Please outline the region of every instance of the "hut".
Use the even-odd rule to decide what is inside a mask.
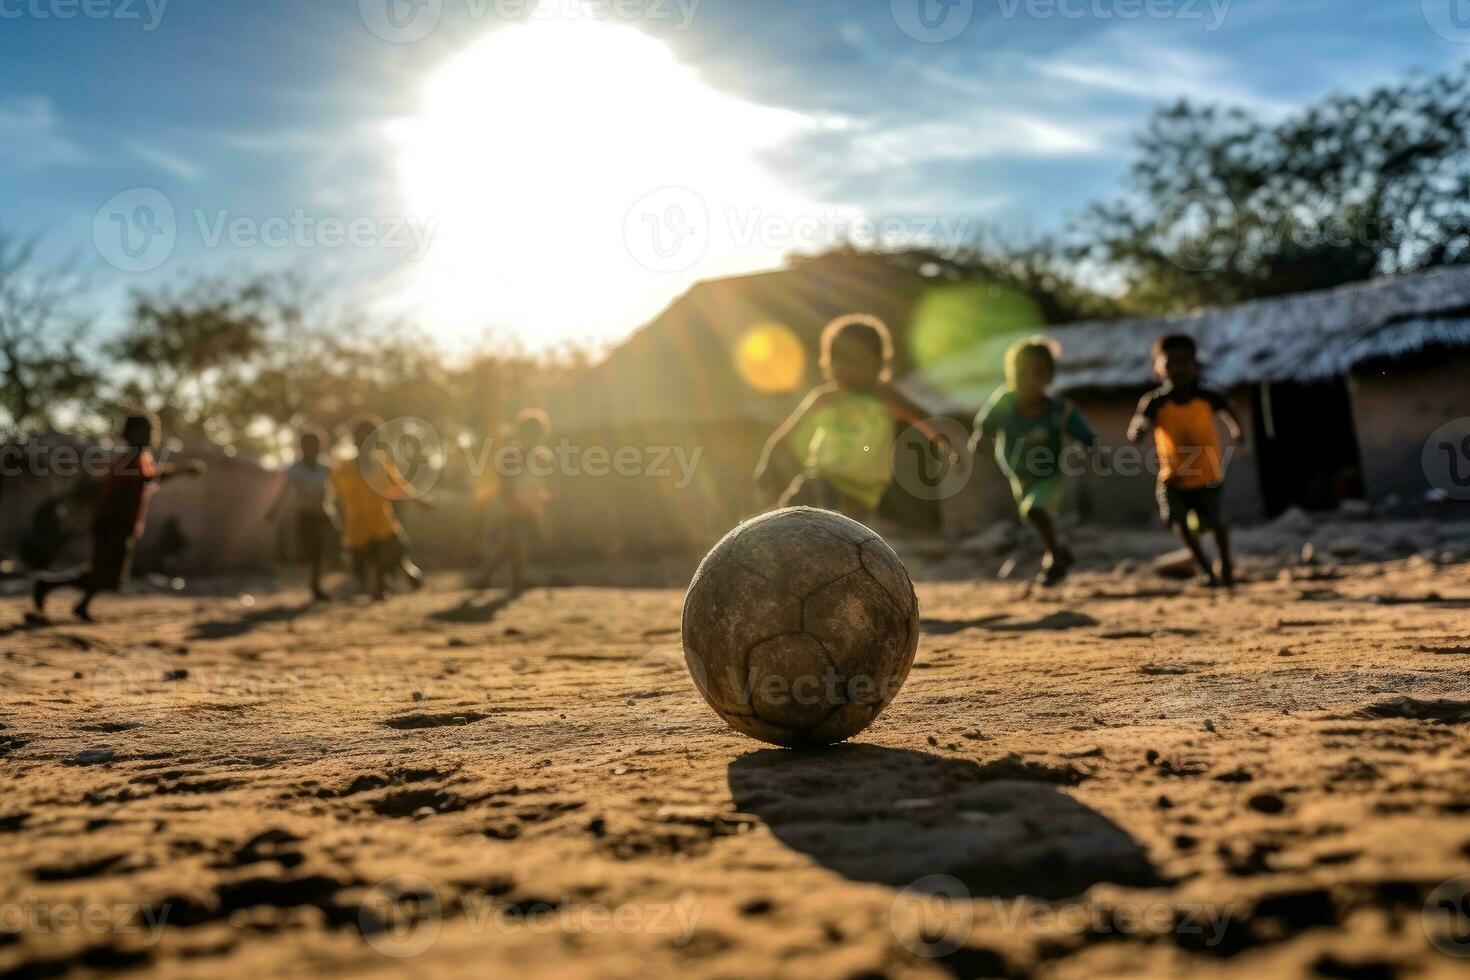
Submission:
[[[1192,315],[1080,323],[1048,330],[1064,349],[1055,389],[1073,399],[1091,420],[1106,444],[1120,447],[1139,397],[1155,385],[1150,362],[1151,342],[1162,333],[1184,333],[1196,338],[1208,383],[1224,394],[1246,427],[1246,445],[1234,452],[1225,490],[1230,520],[1243,523],[1271,518],[1290,508],[1331,509],[1350,499],[1407,506],[1436,497],[1421,461],[1427,439],[1446,422],[1470,416],[1470,268],[1447,268],[1209,310]],[[1152,515],[1151,470],[1145,465],[1132,471],[1091,472],[1078,484],[1077,502],[1096,518],[1114,524],[1146,520]],[[999,381],[990,359],[958,357],[908,381],[943,400],[946,411],[958,414],[976,409]]]
[[[184,455],[205,459],[210,467],[203,477],[174,480],[159,488],[150,505],[146,529],[135,554],[135,569],[141,573],[198,574],[268,570],[280,549],[264,518],[280,476],[245,457],[230,455],[210,444],[188,446]],[[29,569],[57,569],[84,563],[90,555],[90,533],[97,490],[111,457],[111,446],[49,434],[0,446],[0,474],[4,505],[0,509],[0,553],[18,556]]]
[[[910,374],[915,366],[909,329],[917,303],[936,285],[936,279],[869,255],[833,254],[778,271],[699,282],[549,405],[558,444],[568,453],[549,482],[553,499],[545,529],[549,545],[558,552],[658,553],[706,546],[740,520],[769,506],[771,499],[752,484],[751,476],[764,441],[810,388],[820,382],[819,339],[822,328],[837,315],[858,311],[879,315],[895,330],[896,374]],[[939,506],[894,490],[883,509],[901,523],[921,530],[939,527]],[[632,464],[620,475],[604,459],[621,452]],[[603,461],[594,475],[590,461]]]

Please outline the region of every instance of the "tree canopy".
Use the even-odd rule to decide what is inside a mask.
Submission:
[[[1380,86],[1360,95],[1335,95],[1278,121],[1185,101],[1157,111],[1137,138],[1137,154],[1123,198],[1091,208],[1072,231],[1071,254],[1113,271],[1124,284],[1119,303],[1131,313],[1164,313],[1329,287],[1368,278],[1470,261],[1470,65],[1452,72]]]

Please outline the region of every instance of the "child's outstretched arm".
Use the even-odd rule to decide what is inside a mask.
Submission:
[[[1243,429],[1238,418],[1226,400],[1216,392],[1209,392],[1211,401],[1216,413],[1222,420],[1234,444],[1238,446],[1242,444],[1244,439]]]
[[[974,421],[972,435],[968,442],[968,448],[972,456],[978,457],[982,451],[993,448],[1002,424],[1003,407],[1010,397],[1009,391],[1003,388],[997,390],[978,413]]]
[[[972,433],[967,446],[968,450],[972,456],[978,457],[981,453],[989,448],[993,440],[989,433],[977,426]]]
[[[1105,463],[1110,459],[1109,450],[1103,444],[1100,438],[1080,411],[1067,401],[1068,411],[1064,429],[1066,437],[1087,450]]]
[[[949,438],[935,429],[929,421],[930,416],[890,384],[882,383],[878,390],[880,396],[896,418],[907,423],[917,430],[931,443],[947,456],[954,456],[955,450]]]
[[[1081,412],[1071,403],[1067,401],[1068,411],[1065,421],[1065,432],[1067,437],[1077,443],[1090,448],[1101,448],[1101,440]]]
[[[806,416],[810,412],[836,389],[833,384],[824,384],[813,389],[786,420],[776,429],[768,439],[763,449],[754,474],[754,480],[758,483],[762,481],[776,450],[786,443],[796,428]]]
[[[162,483],[179,476],[195,476],[205,474],[208,468],[206,463],[201,460],[189,460],[179,463],[166,463],[161,465],[158,470],[157,482]]]
[[[1127,439],[1132,443],[1137,443],[1153,425],[1153,417],[1156,407],[1155,397],[1150,393],[1142,398],[1130,423],[1127,434]]]
[[[408,477],[403,475],[391,458],[384,461],[392,492],[390,498],[399,501],[414,504],[426,510],[433,510],[438,507],[428,494],[421,493]]]

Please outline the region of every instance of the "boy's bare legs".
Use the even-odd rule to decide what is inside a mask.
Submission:
[[[1051,516],[1044,510],[1038,507],[1029,511],[1026,518],[1043,544],[1046,553],[1043,569],[1043,583],[1049,585],[1057,584],[1066,576],[1074,563],[1073,554],[1061,543]]]
[[[482,566],[474,581],[474,587],[482,589],[491,588],[496,574],[503,565],[510,563],[511,594],[518,595],[526,591],[529,585],[526,575],[528,552],[525,528],[507,521],[503,526],[503,532],[494,536],[493,550]]]
[[[328,597],[325,592],[322,585],[324,557],[318,554],[313,556],[309,565],[309,571],[310,591],[313,599],[317,601],[326,601]]]
[[[1215,573],[1198,537],[1189,526],[1187,519],[1176,519],[1173,523],[1174,530],[1191,554],[1196,564],[1211,585],[1219,585],[1219,580]]]
[[[512,594],[520,594],[526,590],[525,568],[526,563],[523,549],[511,539],[500,546],[490,561],[486,562],[476,580],[476,587],[483,589],[491,588],[496,574],[502,565],[508,562],[510,566],[511,590]]]
[[[396,568],[404,574],[408,581],[412,590],[416,591],[422,588],[425,583],[423,571],[405,554],[400,560]]]
[[[509,546],[509,556],[511,564],[511,591],[515,596],[522,593],[527,589],[526,576],[526,556],[525,551],[518,540]]]
[[[1219,554],[1219,577],[1226,588],[1233,588],[1235,583],[1233,569],[1233,563],[1230,546],[1230,537],[1228,528],[1222,522],[1211,529],[1214,536]]]
[[[82,597],[73,609],[74,614],[81,619],[91,621],[90,604],[98,591],[90,587],[91,575],[90,570],[79,573],[72,573],[62,576],[43,576],[37,577],[33,586],[32,596],[35,616],[44,618],[46,599],[50,592],[58,588],[75,588],[84,592]]]
[[[387,570],[381,557],[375,548],[371,550],[364,560],[365,572],[365,586],[371,598],[375,601],[383,601],[386,596],[386,582]]]
[[[90,622],[94,620],[90,612],[90,604],[98,592],[89,586],[84,589],[83,597],[73,608],[74,615],[78,618]]]
[[[505,554],[505,547],[498,547],[483,563],[473,582],[473,587],[486,590],[492,586],[495,575],[503,561]]]

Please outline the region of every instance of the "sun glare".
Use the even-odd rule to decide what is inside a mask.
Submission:
[[[746,331],[736,345],[735,361],[738,372],[746,383],[755,390],[764,393],[785,393],[797,388],[805,376],[806,356],[800,341],[790,329],[780,324],[761,323]]]
[[[414,311],[444,338],[474,337],[484,330],[508,331],[529,347],[542,348],[566,340],[609,340],[639,325],[695,280],[778,264],[786,250],[743,233],[758,218],[810,209],[756,160],[761,151],[791,136],[805,121],[799,115],[753,105],[714,90],[676,60],[668,46],[630,27],[582,19],[533,19],[525,25],[499,29],[450,60],[427,81],[420,115],[392,128],[402,188],[410,213],[438,221],[428,255],[414,268],[406,296]],[[683,253],[659,249],[660,240],[683,246]],[[666,234],[668,238],[640,241],[643,234]]]

